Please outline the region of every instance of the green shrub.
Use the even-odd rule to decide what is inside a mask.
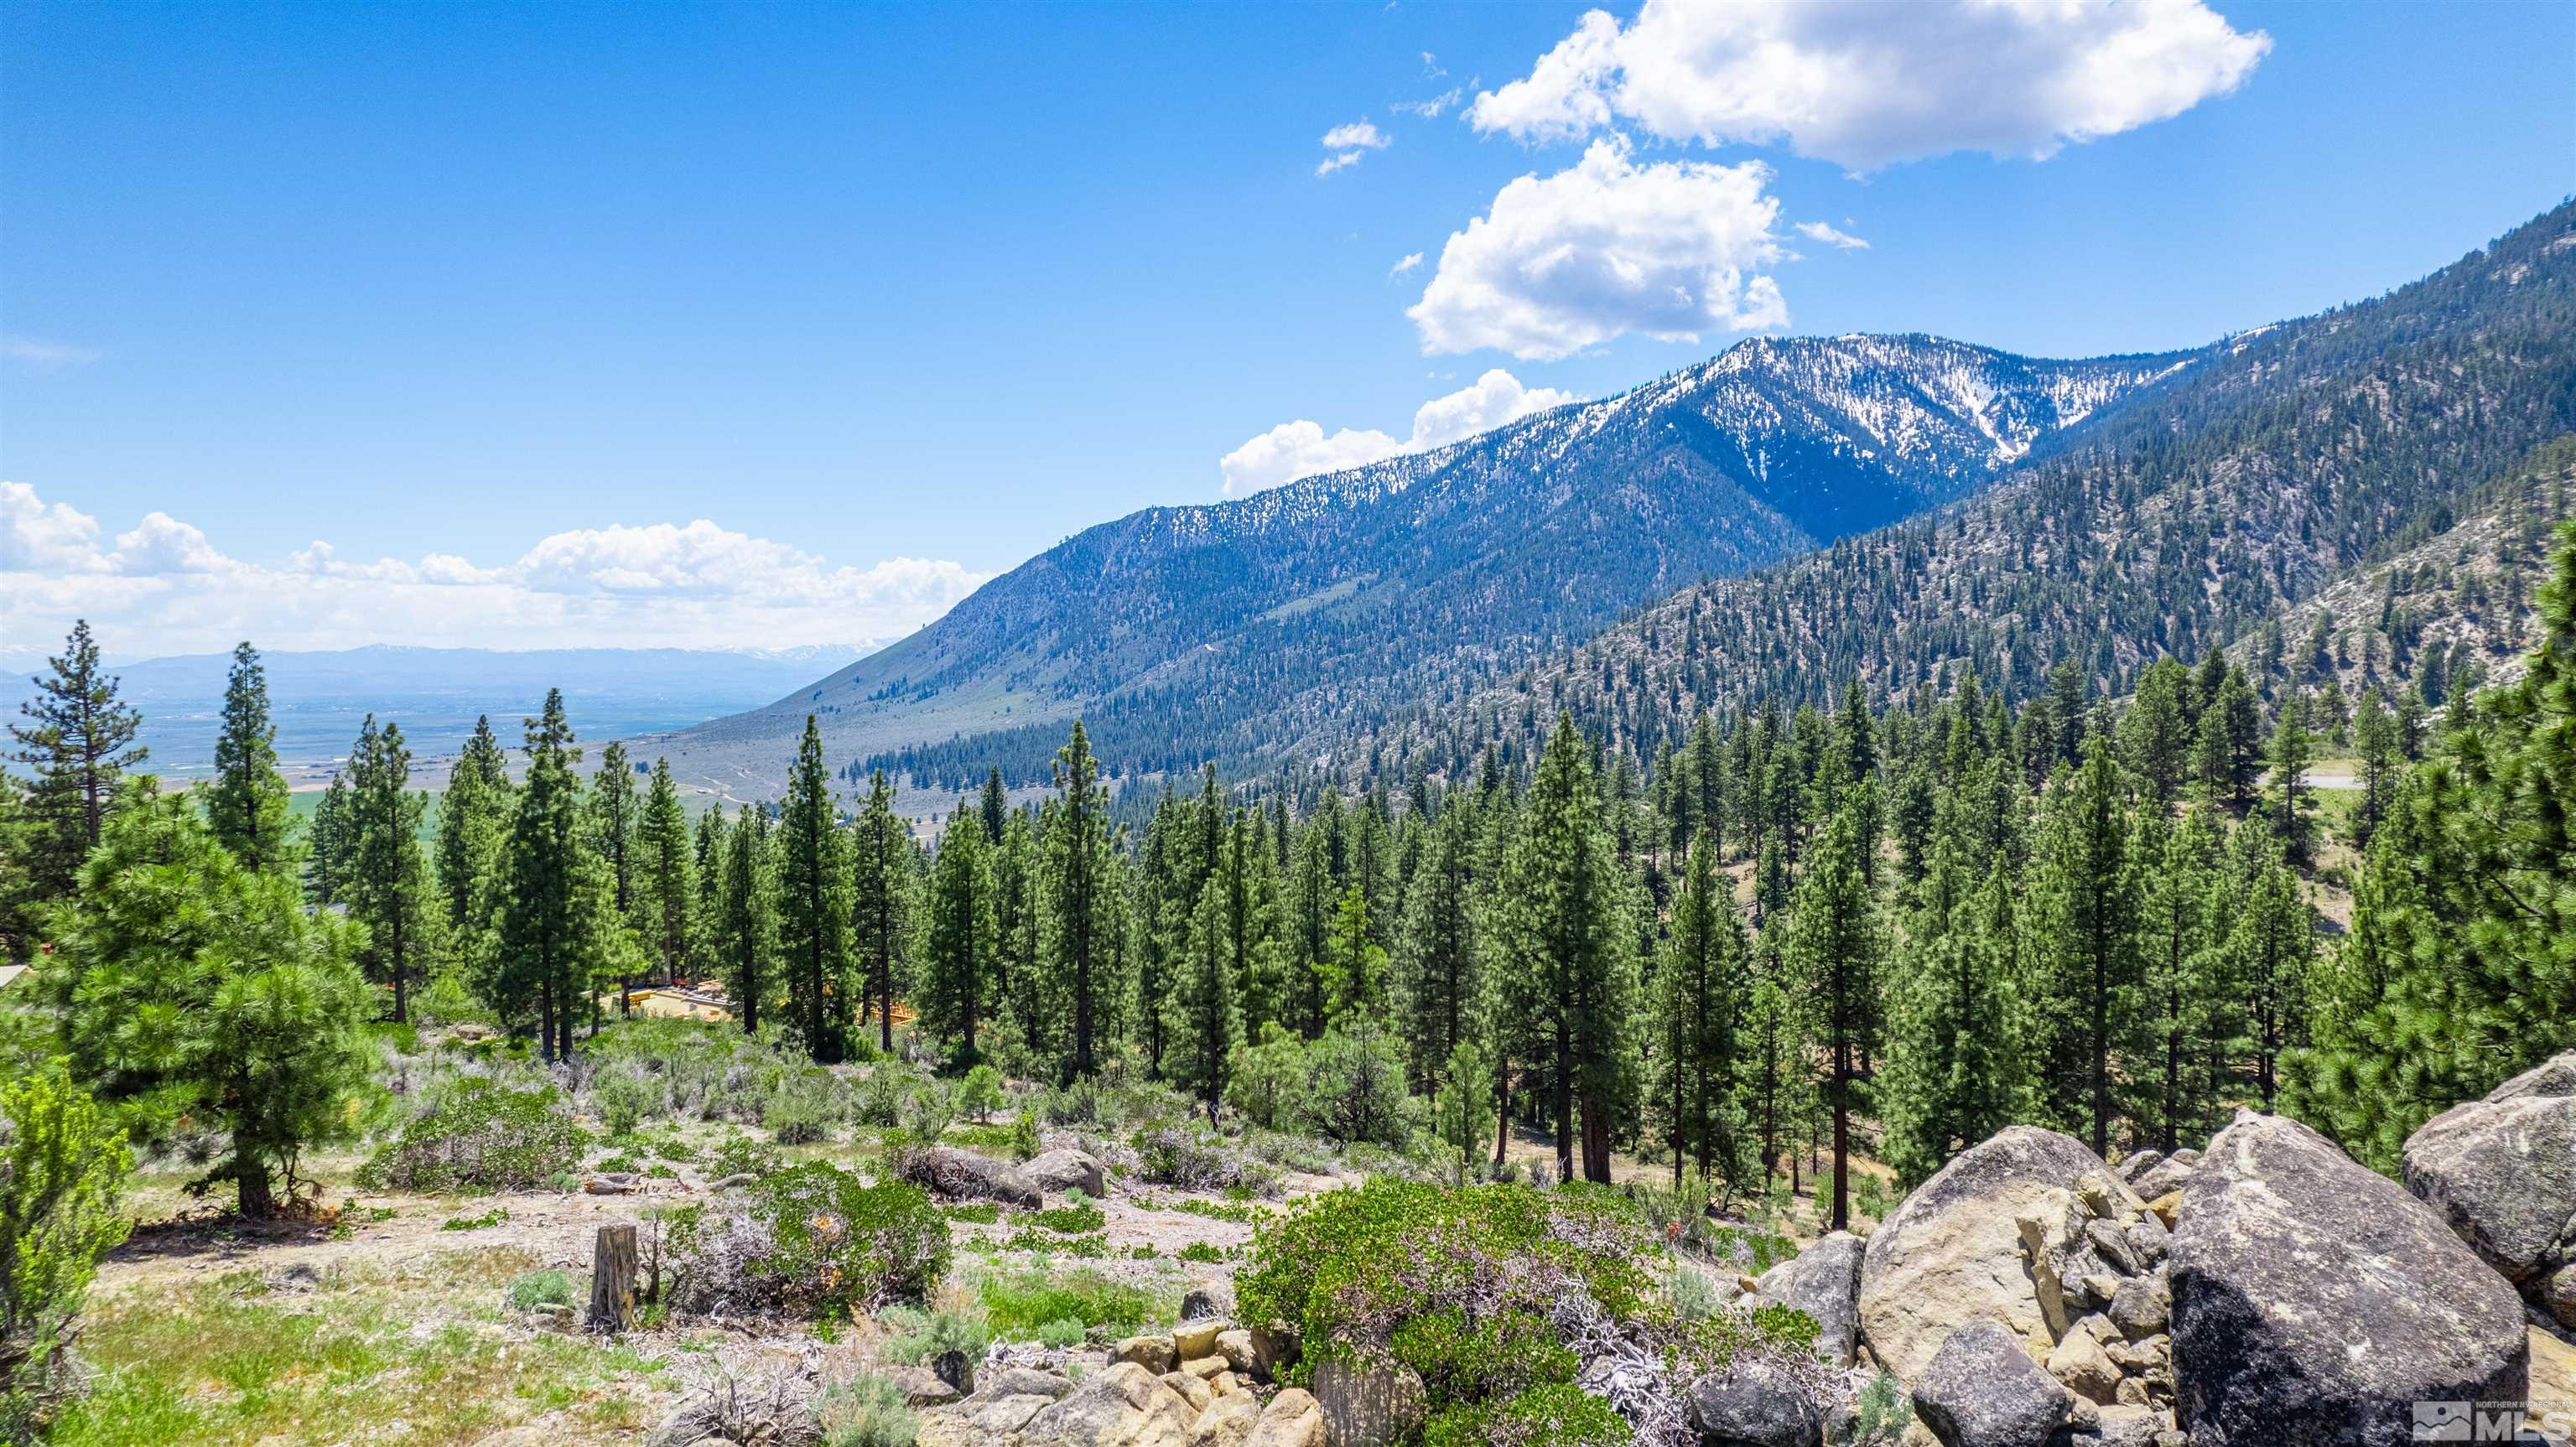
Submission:
[[[1278,1190],[1281,1173],[1266,1163],[1249,1158],[1222,1137],[1198,1125],[1172,1125],[1138,1132],[1132,1142],[1139,1159],[1139,1177],[1148,1182],[1199,1191],[1240,1189],[1264,1195]]]
[[[815,1414],[822,1436],[822,1447],[912,1447],[918,1437],[918,1420],[908,1406],[906,1394],[900,1386],[874,1374],[861,1374],[848,1382],[828,1388],[817,1400]]]
[[[1520,1447],[1623,1447],[1634,1440],[1632,1428],[1608,1402],[1569,1383],[1547,1383],[1495,1404],[1460,1404],[1438,1414],[1425,1424],[1422,1447],[1482,1447],[1506,1441]]]
[[[1033,1112],[1021,1111],[1011,1126],[1007,1152],[1011,1159],[1022,1162],[1032,1159],[1040,1153],[1041,1141],[1037,1118]]]
[[[590,1085],[591,1100],[607,1134],[613,1139],[623,1139],[632,1134],[646,1116],[661,1113],[666,1103],[667,1095],[664,1083],[622,1066],[613,1066],[597,1072]]]
[[[1047,1229],[1064,1235],[1076,1235],[1099,1231],[1105,1227],[1105,1213],[1077,1191],[1073,1199],[1063,1206],[1031,1213],[1026,1218]]]
[[[956,1098],[945,1084],[936,1080],[925,1080],[915,1087],[903,1105],[902,1128],[914,1140],[924,1143],[936,1143],[957,1120]]]
[[[974,1117],[978,1124],[988,1120],[991,1112],[1001,1106],[1003,1099],[1003,1079],[999,1071],[989,1064],[979,1064],[969,1071],[959,1084],[956,1099],[957,1110]]]
[[[763,1095],[760,1113],[761,1122],[779,1144],[817,1143],[829,1140],[831,1123],[837,1116],[837,1082],[829,1071],[816,1066],[783,1071]]]
[[[510,1218],[506,1207],[496,1207],[480,1215],[452,1217],[442,1223],[441,1231],[469,1231],[488,1228],[504,1223]]]
[[[397,1188],[429,1193],[472,1188],[498,1189],[527,1188],[578,1164],[588,1136],[569,1118],[559,1091],[550,1085],[520,1090],[486,1077],[460,1077],[435,1098],[432,1107],[406,1124],[394,1142],[379,1151],[358,1171],[357,1182],[368,1189]]]
[[[778,1151],[768,1143],[738,1131],[725,1137],[716,1147],[707,1164],[707,1175],[712,1180],[722,1180],[738,1175],[765,1176],[779,1169],[782,1162]]]
[[[1104,1258],[1108,1253],[1106,1234],[1094,1234],[1067,1236],[1055,1235],[1039,1229],[1031,1228],[1018,1231],[999,1245],[1001,1250],[1027,1252],[1044,1256],[1061,1255],[1092,1259]]]
[[[962,1352],[971,1359],[981,1359],[992,1341],[992,1326],[980,1297],[958,1306],[929,1309],[907,1305],[890,1306],[877,1315],[888,1334],[881,1350],[888,1360],[905,1365],[922,1365],[951,1350]]]
[[[1040,1344],[1051,1349],[1064,1349],[1078,1345],[1086,1339],[1087,1329],[1081,1321],[1068,1317],[1055,1319],[1041,1324],[1037,1331],[1037,1339]]]
[[[570,1305],[574,1300],[574,1290],[570,1277],[561,1270],[546,1269],[527,1272],[513,1279],[505,1290],[505,1300],[511,1308],[523,1311],[542,1306]]]
[[[852,1102],[853,1118],[861,1124],[878,1127],[893,1127],[901,1122],[905,1102],[923,1078],[892,1061],[876,1065],[857,1083]]]
[[[1089,1327],[1128,1331],[1146,1324],[1153,1309],[1146,1291],[1087,1268],[1061,1273],[1035,1267],[1015,1274],[988,1277],[979,1292],[989,1320],[997,1333],[1029,1334],[1047,1322],[1070,1319]]]
[[[1667,1361],[1672,1389],[1748,1350],[1802,1357],[1812,1344],[1814,1325],[1800,1314],[1713,1315],[1690,1321],[1675,1310],[1661,1267],[1669,1258],[1633,1203],[1606,1187],[1571,1186],[1548,1191],[1495,1186],[1448,1190],[1410,1181],[1372,1179],[1366,1185],[1303,1200],[1257,1230],[1247,1266],[1236,1276],[1240,1319],[1293,1324],[1305,1343],[1305,1365],[1334,1356],[1401,1363],[1424,1377],[1441,1442],[1518,1438],[1526,1423],[1556,1423],[1547,1442],[1621,1441],[1572,1388],[1579,1366],[1551,1324],[1569,1306],[1593,1314]]]
[[[32,1431],[56,1388],[59,1348],[94,1276],[97,1258],[124,1240],[132,1226],[118,1206],[133,1166],[125,1136],[69,1077],[66,1062],[56,1061],[0,1087],[0,1396]]]
[[[895,1180],[872,1186],[827,1161],[813,1161],[769,1176],[750,1189],[746,1216],[737,1229],[711,1234],[703,1227],[693,1235],[700,1255],[691,1268],[698,1289],[730,1305],[779,1308],[806,1315],[847,1313],[925,1296],[945,1272],[951,1257],[946,1220],[919,1188]]]
[[[990,1225],[997,1224],[1000,1218],[1000,1206],[990,1201],[949,1205],[942,1208],[944,1213],[950,1220],[974,1224]]]
[[[1099,1085],[1092,1077],[1082,1075],[1063,1087],[1048,1093],[1043,1104],[1043,1114],[1049,1123],[1060,1126],[1097,1125],[1104,1123],[1104,1097]]]
[[[1202,1241],[1187,1244],[1176,1253],[1179,1260],[1196,1263],[1215,1263],[1225,1259],[1224,1251],[1210,1243]]]
[[[1893,1374],[1882,1369],[1864,1386],[1857,1399],[1854,1420],[1846,1447],[1891,1447],[1900,1441],[1914,1421],[1909,1394]]]

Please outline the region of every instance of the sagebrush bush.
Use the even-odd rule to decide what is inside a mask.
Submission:
[[[1671,1259],[1632,1202],[1605,1188],[1579,1186],[1546,1191],[1493,1186],[1448,1190],[1416,1182],[1372,1179],[1365,1186],[1306,1199],[1259,1228],[1236,1286],[1240,1318],[1295,1327],[1305,1351],[1298,1375],[1331,1356],[1402,1364],[1423,1377],[1432,1411],[1423,1440],[1462,1444],[1496,1439],[1578,1443],[1626,1441],[1626,1422],[1574,1386],[1585,1364],[1569,1343],[1613,1337],[1645,1347],[1666,1373],[1659,1387],[1676,1401],[1689,1381],[1750,1351],[1802,1361],[1813,1341],[1815,1323],[1793,1312],[1715,1313],[1691,1320],[1677,1309],[1664,1272]],[[1525,1436],[1534,1423],[1552,1435]]]
[[[667,1088],[664,1082],[622,1065],[603,1068],[594,1074],[588,1087],[592,1108],[599,1116],[609,1137],[621,1139],[632,1134],[645,1118],[663,1113],[667,1102]]]
[[[950,1266],[947,1220],[920,1189],[896,1180],[872,1186],[827,1161],[813,1161],[766,1177],[745,1191],[727,1215],[694,1223],[682,1245],[680,1306],[700,1314],[818,1316],[831,1311],[853,1314],[892,1302],[921,1300]]]
[[[523,1311],[542,1306],[568,1306],[574,1302],[574,1289],[570,1275],[560,1270],[545,1269],[527,1272],[513,1279],[505,1290],[505,1299],[512,1308]]]
[[[849,1381],[826,1389],[815,1402],[816,1422],[821,1431],[822,1447],[913,1447],[920,1427],[901,1387],[874,1374],[862,1374]]]
[[[1196,1125],[1170,1125],[1139,1132],[1132,1143],[1138,1159],[1138,1175],[1143,1181],[1197,1191],[1238,1190],[1254,1194],[1273,1194],[1283,1181],[1278,1169],[1246,1156],[1241,1149],[1214,1132]]]
[[[727,1135],[718,1143],[705,1165],[709,1180],[720,1181],[739,1175],[764,1176],[780,1169],[781,1156],[773,1146],[747,1134],[737,1131]]]
[[[360,1168],[356,1181],[365,1188],[436,1192],[469,1188],[525,1189],[578,1166],[589,1136],[573,1122],[560,1091],[551,1085],[517,1088],[487,1076],[458,1076],[432,1095],[430,1107],[404,1125],[394,1141],[382,1148]]]
[[[950,1350],[962,1352],[970,1359],[981,1359],[992,1341],[991,1323],[980,1298],[969,1298],[959,1304],[929,1308],[907,1305],[893,1305],[878,1313],[878,1321],[888,1334],[880,1349],[887,1360],[906,1365],[925,1365]]]

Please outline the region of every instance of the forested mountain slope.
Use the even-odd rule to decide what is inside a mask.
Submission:
[[[683,771],[753,791],[781,774],[806,713],[819,714],[834,764],[921,743],[886,760],[923,778],[978,778],[996,762],[1014,779],[1043,779],[1066,717],[1084,713],[1105,758],[1124,770],[1263,758],[1318,727],[1371,718],[1464,668],[1511,667],[1582,639],[1626,609],[1699,579],[1760,566],[1957,498],[2203,354],[2044,362],[1926,336],[1757,339],[1618,397],[1551,410],[1443,448],[1300,481],[1236,503],[1149,509],[1086,531],[993,582],[918,634],[769,707],[646,744]]]
[[[2120,692],[2141,664],[2167,654],[2189,658],[2244,637],[2354,571],[2415,545],[2558,465],[2535,449],[2576,428],[2576,206],[2562,205],[2438,273],[2384,297],[2238,338],[2203,363],[2105,413],[2068,452],[2035,462],[1978,496],[1765,570],[1690,587],[1532,671],[1460,682],[1378,729],[1359,721],[1304,745],[1358,772],[1458,771],[1490,744],[1522,758],[1560,706],[1648,756],[1702,712],[1755,699],[1825,701],[1856,677],[1883,698],[1972,665],[1992,688],[2026,693],[2060,657],[2083,659],[2097,691]],[[2373,617],[2351,647],[2403,676],[2417,666],[2416,638]]]

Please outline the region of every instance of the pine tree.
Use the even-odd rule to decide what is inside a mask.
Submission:
[[[305,889],[316,905],[343,903],[343,885],[351,865],[351,844],[354,828],[352,792],[348,778],[336,773],[317,802],[309,833],[309,845],[305,861]]]
[[[970,1066],[983,1060],[978,1035],[988,1021],[996,972],[997,930],[993,898],[995,890],[979,813],[961,808],[941,836],[930,882],[921,979],[916,1003],[925,1030],[952,1046],[951,1065]]]
[[[2085,1130],[2096,1154],[2107,1154],[2116,1104],[2113,1087],[2129,1048],[2137,984],[2136,903],[2122,775],[2108,742],[2097,733],[2087,745],[2083,763],[2051,788],[2040,856],[2029,887],[2040,977],[2034,1002],[2040,1017],[2040,1083],[2052,1119]]]
[[[1293,979],[1285,1004],[1296,1028],[1309,1039],[1321,1037],[1329,1018],[1329,964],[1336,899],[1330,865],[1330,837],[1318,823],[1309,823],[1298,844],[1289,934]]]
[[[779,985],[779,910],[773,846],[766,814],[753,805],[745,805],[727,834],[714,921],[715,954],[746,1035],[758,1034],[760,1010]]]
[[[526,721],[527,780],[519,792],[506,846],[506,900],[500,909],[491,994],[506,1016],[521,1017],[532,1003],[537,1015],[541,1053],[547,1061],[570,1056],[573,1026],[600,947],[579,881],[590,852],[582,815],[581,784],[575,769],[580,756],[559,689],[550,689],[541,716]]]
[[[2118,725],[2122,750],[2146,797],[2161,811],[2176,803],[2190,768],[2191,738],[2183,697],[2192,687],[2188,670],[2178,661],[2168,658],[2153,662],[2140,676],[2133,700]]]
[[[647,951],[663,984],[675,984],[688,953],[698,895],[694,852],[685,813],[666,759],[656,759],[636,835],[638,914]]]
[[[1703,1178],[1722,1179],[1738,1187],[1749,1184],[1753,1168],[1737,1095],[1736,1048],[1752,986],[1749,951],[1734,905],[1731,882],[1715,870],[1716,837],[1705,833],[1682,860],[1681,884],[1673,899],[1671,925],[1653,985],[1658,1079],[1652,1093],[1666,1119],[1676,1188],[1682,1183],[1684,1159],[1692,1161]]]
[[[846,1058],[851,1025],[850,870],[816,719],[809,713],[790,777],[774,849],[780,962],[784,971],[790,1025],[800,1034],[807,1053],[817,1061],[836,1062]]]
[[[1228,1085],[1229,1067],[1244,1037],[1235,992],[1236,972],[1229,961],[1227,908],[1223,880],[1210,878],[1195,909],[1172,1011],[1171,1046],[1166,1063],[1176,1087],[1204,1103],[1212,1119]]]
[[[486,717],[478,717],[476,728],[459,754],[438,807],[437,876],[452,931],[473,950],[496,924],[506,887],[506,845],[515,808],[506,757]],[[322,853],[320,817],[316,814],[314,853]]]
[[[292,818],[286,783],[278,770],[275,735],[264,672],[257,651],[246,641],[234,649],[215,752],[216,777],[207,790],[206,811],[214,836],[252,871],[296,875],[298,863],[291,843]]]
[[[127,771],[144,761],[147,750],[134,746],[141,715],[117,697],[118,678],[104,673],[98,648],[84,619],[69,634],[64,653],[48,660],[50,675],[33,679],[38,695],[21,706],[30,723],[8,725],[17,748],[10,757],[31,767],[33,783],[22,803],[31,896],[40,902],[63,898],[76,888],[82,863],[100,841],[106,819],[118,805],[119,782]]]
[[[1408,891],[1397,956],[1403,1035],[1418,1086],[1426,1090],[1438,1082],[1438,1072],[1461,1043],[1480,1037],[1475,1014],[1484,989],[1480,964],[1481,939],[1476,920],[1470,809],[1452,804],[1429,828],[1425,851]]]
[[[1790,964],[1804,992],[1810,1030],[1824,1052],[1826,1089],[1832,1116],[1834,1176],[1830,1229],[1849,1229],[1849,1129],[1855,1085],[1864,1078],[1864,1059],[1876,1048],[1877,985],[1881,932],[1862,857],[1861,797],[1869,791],[1864,784],[1833,814],[1791,901]]]
[[[359,962],[367,976],[392,987],[393,1020],[408,1023],[410,983],[425,974],[435,948],[439,906],[418,837],[426,808],[426,797],[408,791],[411,754],[396,723],[379,727],[369,714],[353,751],[347,822],[348,870],[343,889],[350,916],[368,929]]]
[[[637,841],[640,808],[624,744],[612,741],[602,752],[601,766],[588,796],[592,849],[606,870],[612,894],[612,909],[623,927],[638,930]],[[620,1014],[631,1015],[633,979],[630,975],[619,979]]]
[[[1920,1184],[1956,1154],[2029,1114],[2031,1090],[2024,1004],[2017,981],[2013,878],[1999,862],[1976,887],[1958,839],[1945,837],[1936,848],[1892,974],[1887,1061],[1876,1089],[1884,1118],[1883,1154],[1904,1187]]]
[[[1382,1017],[1386,1006],[1387,952],[1376,943],[1364,886],[1355,880],[1344,892],[1335,913],[1323,974],[1329,1027]]]
[[[2310,914],[2296,877],[2282,857],[2270,857],[2260,862],[2226,946],[2235,979],[2241,984],[2248,1007],[2248,1030],[2255,1087],[2263,1110],[2272,1111],[2279,1082],[2278,1064],[2283,1053],[2306,1043],[2305,1012],[2314,939]]]
[[[1027,1052],[1027,1069],[1055,1069],[1067,1033],[1069,1005],[1054,973],[1044,968],[1045,909],[1039,844],[1027,810],[1012,812],[995,846],[989,850],[996,929],[995,980],[997,1002],[1007,1004],[1017,1043]]]
[[[1616,1121],[1633,1095],[1635,1059],[1631,1012],[1635,1007],[1636,979],[1625,887],[1603,835],[1586,745],[1569,716],[1561,713],[1531,784],[1523,831],[1512,860],[1501,946],[1503,977],[1551,1061],[1560,1180],[1574,1177],[1576,1112],[1581,1110],[1583,1174],[1587,1180],[1609,1180],[1609,1148]]]
[[[2275,833],[2282,839],[2290,862],[2303,867],[2313,861],[2313,788],[2305,777],[2315,758],[2314,738],[2307,728],[2307,698],[2303,693],[2293,692],[2283,697],[2269,751],[2270,778],[2266,801]]]
[[[1003,837],[1010,811],[1007,794],[999,767],[995,766],[990,771],[983,787],[980,802],[980,819],[984,839],[989,843],[998,843]]]
[[[851,845],[854,877],[852,935],[854,956],[865,983],[876,999],[880,1050],[891,1054],[893,1001],[908,972],[913,914],[914,845],[903,821],[894,814],[894,792],[883,769],[872,773],[869,799],[853,830]]]
[[[2225,1050],[2223,984],[2213,965],[2220,919],[2213,917],[2219,884],[2212,867],[2219,848],[2209,809],[2195,808],[2169,829],[2152,823],[2135,841],[2144,879],[2139,900],[2140,1007],[2147,1040],[2129,1070],[2137,1115],[2146,1137],[2166,1154],[2209,1135],[2220,1125],[2218,1102],[2202,1063]]]
[[[1120,983],[1111,973],[1111,889],[1107,880],[1112,868],[1106,819],[1107,800],[1082,722],[1076,720],[1068,744],[1058,752],[1055,776],[1062,804],[1047,840],[1048,890],[1059,973],[1073,1002],[1072,1073],[1077,1077],[1095,1074],[1100,1064],[1096,1040],[1104,1013],[1119,996]]]
[[[2381,821],[2386,817],[2402,764],[2396,721],[2389,715],[2376,684],[2365,688],[2356,705],[2353,730],[2361,796],[2355,812],[2355,848],[2366,850]]]
[[[160,796],[146,788],[109,816],[101,846],[84,866],[77,891],[53,916],[55,949],[42,974],[74,1072],[145,1142],[165,1146],[218,1134],[223,1142],[198,1185],[233,1182],[243,1216],[266,1217],[306,1185],[297,1169],[307,1150],[353,1136],[371,1055],[360,1027],[370,1008],[354,962],[360,930],[328,911],[307,912],[287,877],[244,869],[183,798]]]

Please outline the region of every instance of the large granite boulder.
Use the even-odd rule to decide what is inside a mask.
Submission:
[[[1918,1376],[1912,1401],[1918,1418],[1945,1447],[2046,1447],[2052,1435],[2071,1420],[2076,1410],[2075,1396],[2034,1362],[2018,1334],[1997,1321],[1977,1321],[1951,1332]]]
[[[2096,1271],[2084,1228],[2103,1211],[2134,1217],[2143,1205],[2088,1148],[2068,1135],[2016,1125],[1961,1154],[1911,1194],[1872,1234],[1863,1253],[1857,1302],[1860,1333],[1878,1362],[1904,1380],[1918,1379],[1953,1332],[1972,1322],[1994,1322],[2008,1328],[2033,1358],[2044,1358],[2068,1324],[2059,1296]]]
[[[2407,1188],[2435,1209],[2473,1250],[2545,1310],[2553,1306],[2548,1278],[2576,1257],[2576,1054],[2570,1052],[2507,1082],[2483,1099],[2455,1106],[2421,1127],[2403,1146],[2403,1170]],[[2559,1316],[2562,1324],[2576,1328],[2576,1313]]]
[[[1002,1162],[951,1147],[929,1146],[906,1152],[900,1160],[901,1177],[941,1197],[951,1199],[984,1199],[1021,1209],[1039,1209],[1044,1202],[1039,1188],[1014,1168]]]
[[[1709,1447],[1813,1447],[1821,1440],[1822,1412],[1795,1373],[1786,1365],[1749,1353],[1721,1371],[1702,1376],[1689,1389],[1691,1420]]]
[[[2201,1152],[2187,1147],[2159,1159],[2132,1178],[2126,1178],[2133,1189],[2143,1200],[2152,1201],[2186,1188],[2201,1158]]]
[[[1848,1231],[1832,1232],[1788,1262],[1773,1267],[1758,1279],[1758,1304],[1775,1304],[1801,1311],[1819,1323],[1817,1350],[1821,1360],[1837,1367],[1850,1367],[1855,1359],[1859,1327],[1858,1296],[1864,1242]]]
[[[1075,1391],[1035,1413],[1020,1431],[1025,1447],[1189,1447],[1191,1428],[1197,1414],[1179,1393],[1151,1373],[1132,1363],[1117,1363],[1084,1381]]]
[[[1020,1174],[1042,1191],[1061,1193],[1079,1190],[1096,1200],[1106,1197],[1106,1170],[1101,1161],[1084,1152],[1070,1148],[1057,1148],[1038,1155],[1019,1167]]]
[[[2410,1441],[2416,1401],[2522,1399],[2528,1360],[2520,1305],[2508,1284],[2456,1238],[2433,1210],[2295,1121],[2240,1112],[2198,1165],[2170,1255],[2172,1335],[2180,1421],[2196,1447],[2276,1447],[2289,1443],[2395,1444]]]

